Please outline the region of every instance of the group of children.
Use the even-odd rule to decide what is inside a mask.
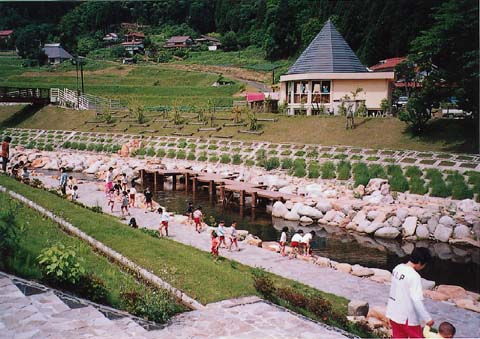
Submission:
[[[27,184],[30,180],[30,172],[28,168],[28,164],[25,164],[24,161],[20,161],[12,166],[11,167],[10,172],[11,176]]]
[[[68,176],[66,169],[62,166],[60,169],[60,175],[59,184],[62,194],[68,197],[73,201],[74,201],[78,200],[79,196],[78,195],[78,185],[75,184],[75,180],[72,176]]]
[[[229,229],[225,228],[225,223],[222,219],[219,224],[217,230],[211,232],[211,253],[216,259],[219,254],[219,248],[228,248],[228,251],[231,252],[234,245],[237,251],[241,251],[238,245],[238,236],[237,225],[236,221],[233,221]],[[227,236],[229,240],[229,244],[227,246],[226,240]]]
[[[311,241],[315,235],[315,231],[311,231],[305,234],[301,229],[295,232],[291,239],[290,245],[292,248],[292,252],[289,258],[296,258],[297,254],[303,251],[304,256],[312,256],[311,245]],[[282,256],[286,256],[286,251],[288,227],[283,227],[282,232],[280,238],[280,253]]]

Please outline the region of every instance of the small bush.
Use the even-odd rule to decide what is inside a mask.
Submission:
[[[81,296],[90,300],[94,302],[105,304],[107,303],[108,292],[103,280],[94,274],[90,273],[81,277],[78,289]]]
[[[288,158],[284,158],[283,160],[282,158],[281,164],[281,168],[284,169],[291,169],[293,167],[293,163],[292,159]]]
[[[351,166],[350,162],[342,160],[342,161],[339,162],[337,166],[337,179],[342,180],[346,180],[350,179],[351,175]]]
[[[326,162],[324,162],[321,167],[321,175],[322,179],[331,179],[335,178],[335,167],[333,163],[334,162],[328,161]]]
[[[391,176],[389,181],[390,187],[392,191],[403,192],[407,191],[409,188],[408,182],[402,172],[398,172],[396,171]]]
[[[172,159],[176,157],[176,155],[175,150],[171,149],[169,149],[166,155],[168,159],[169,158],[171,158]]]
[[[234,154],[233,157],[232,163],[236,165],[238,165],[242,163],[242,160],[240,155],[238,154]]]
[[[305,177],[307,173],[306,170],[306,164],[304,159],[300,158],[296,158],[293,163],[293,175],[296,177]]]
[[[225,164],[229,164],[231,161],[231,159],[229,155],[227,154],[222,154],[220,158],[220,163]]]
[[[85,143],[82,142],[78,144],[78,148],[77,149],[82,151],[85,150],[86,150],[87,146]]]
[[[447,197],[451,195],[451,190],[446,184],[442,177],[439,177],[434,174],[435,176],[430,180],[429,184],[430,190],[431,188],[430,194],[431,196],[438,197]]]
[[[121,148],[121,146],[116,144],[115,144],[111,146],[110,152],[113,153],[118,153],[118,152]]]
[[[186,154],[185,150],[179,150],[176,155],[176,158],[179,159],[186,159]]]
[[[443,177],[442,173],[439,170],[430,168],[431,169],[427,169],[426,174],[426,178],[430,180],[435,180],[442,179]]]
[[[95,151],[97,152],[101,152],[105,149],[104,148],[103,144],[99,143],[100,144],[96,144],[95,147]]]
[[[183,139],[179,141],[177,145],[178,148],[183,148],[187,147],[187,141],[184,139]]]
[[[204,150],[204,152],[201,152],[200,155],[197,160],[200,161],[206,161],[207,159],[207,154]]]
[[[166,153],[167,152],[163,149],[161,148],[157,150],[156,155],[156,156],[161,158],[164,157],[165,157]]]
[[[368,167],[368,174],[370,178],[381,178],[386,179],[387,177],[383,166],[378,164],[370,164]]]
[[[95,148],[95,144],[91,143],[90,142],[87,146],[87,151],[93,151]]]
[[[53,151],[53,145],[49,143],[50,144],[45,145],[45,151]]]
[[[280,162],[279,158],[275,157],[271,157],[266,161],[264,166],[267,171],[269,171],[273,169],[279,168],[280,166]]]
[[[150,157],[154,157],[156,154],[156,152],[154,148],[148,148],[146,152],[146,155]]]
[[[280,298],[286,301],[291,305],[294,307],[305,308],[306,308],[308,304],[309,298],[303,294],[296,291],[292,288],[288,287],[289,288],[278,288],[276,292],[276,295]]]
[[[422,172],[417,166],[409,166],[406,168],[405,175],[410,178],[415,177],[421,177],[423,173]]]
[[[219,159],[216,155],[212,155],[208,160],[209,162],[216,163],[220,160]]]
[[[247,166],[251,166],[255,165],[255,161],[251,159],[247,159],[245,162],[246,167]]]
[[[294,155],[300,157],[304,156],[305,155],[305,151],[301,150],[297,151],[296,151]]]
[[[254,268],[252,271],[253,280],[254,288],[266,299],[272,301],[275,299],[276,289],[274,286],[273,282],[270,278],[266,273],[266,272],[258,268]]]
[[[85,274],[85,270],[81,264],[74,249],[71,247],[66,247],[62,244],[57,244],[47,248],[43,249],[37,259],[43,274],[50,280],[55,283],[74,285],[79,282],[81,277]]]
[[[209,145],[208,148],[208,150],[217,150],[218,148],[218,146],[216,145]]]
[[[289,150],[283,150],[281,153],[281,155],[286,156],[291,155],[292,152]]]
[[[314,150],[310,151],[309,151],[306,156],[309,158],[318,158],[319,156],[319,155],[318,151]]]
[[[419,177],[417,176],[411,176],[411,178],[409,184],[409,189],[410,193],[423,195],[427,193],[429,191],[428,190],[425,185],[425,181]]]
[[[472,190],[468,187],[466,183],[465,184],[464,176],[456,172],[448,175],[447,180],[449,183],[449,189],[451,190],[452,198],[455,199],[463,199],[472,198],[473,194]]]
[[[355,186],[362,185],[367,185],[370,179],[368,168],[366,164],[362,163],[355,163],[353,166],[353,173],[355,184]]]
[[[187,155],[187,160],[194,161],[196,159],[195,155],[196,154],[192,152]]]
[[[256,156],[257,166],[264,167],[266,162],[267,158],[266,150],[262,149],[261,149],[256,152]]]

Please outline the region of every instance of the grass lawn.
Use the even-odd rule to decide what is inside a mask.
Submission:
[[[413,137],[406,130],[406,124],[395,118],[356,118],[357,128],[353,130],[345,130],[344,125],[345,121],[344,117],[294,116],[286,116],[275,114],[258,114],[259,117],[280,118],[276,123],[268,122],[261,122],[264,135],[238,134],[239,127],[225,127],[212,135],[232,135],[233,139],[246,140],[257,140],[274,142],[307,143],[326,145],[342,145],[360,147],[387,149],[407,149],[423,151],[433,151],[478,153],[478,125],[469,120],[436,119],[430,121],[424,134],[419,137]],[[27,109],[22,110],[22,106],[0,106],[0,116],[3,120],[18,112],[17,117],[7,125],[10,127],[75,130],[109,132],[108,127],[97,127],[93,124],[84,124],[84,121],[95,119],[95,113],[91,111],[78,111],[59,108],[55,106],[48,106],[33,112]],[[164,123],[159,122],[155,123],[150,119],[148,128],[136,127],[130,127],[130,123],[117,121],[115,128],[127,128],[127,133],[136,134],[145,129],[158,130],[155,135],[170,135],[175,129],[163,128]],[[193,137],[208,137],[213,132],[196,132],[199,126],[187,125],[182,129],[183,133],[194,133]],[[231,117],[231,113],[218,113],[217,116]],[[218,121],[220,125],[226,121]]]
[[[111,216],[94,212],[41,189],[35,189],[4,176],[0,176],[0,184],[21,194],[69,221],[83,231],[169,282],[174,286],[182,290],[195,299],[203,303],[208,303],[238,297],[256,294],[252,281],[249,267],[226,259],[220,260],[217,264],[211,259],[210,254],[168,239],[157,239],[129,227],[121,223],[115,218]],[[335,308],[342,313],[346,313],[347,299],[318,291],[291,280],[269,274],[278,286],[287,286],[310,293],[320,293],[332,302]]]
[[[8,261],[13,270],[13,273],[28,279],[34,279],[39,280],[43,277],[36,260],[42,249],[49,247],[57,243],[61,243],[67,246],[72,246],[75,250],[79,257],[83,258],[83,265],[87,272],[95,274],[103,280],[109,292],[108,300],[111,305],[115,307],[120,307],[120,291],[142,291],[146,288],[136,280],[129,274],[122,271],[115,265],[111,263],[104,257],[95,253],[90,246],[86,244],[79,239],[70,236],[65,233],[52,221],[44,217],[37,212],[14,200],[4,193],[0,193],[0,211],[5,210],[10,206],[16,206],[16,219],[18,223],[23,229],[19,237],[19,249],[13,259]],[[2,264],[6,264],[5,258],[2,258]]]

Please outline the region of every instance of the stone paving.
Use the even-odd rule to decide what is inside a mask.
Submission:
[[[85,307],[71,309],[52,291],[28,296],[24,295],[8,277],[0,279],[0,338],[113,338],[117,339],[130,338],[160,339],[183,338],[328,338],[348,338],[337,330],[309,320],[266,302],[256,297],[248,297],[209,304],[204,310],[188,312],[175,316],[163,329],[148,331],[127,315],[117,319],[108,319],[98,310],[90,305]]]
[[[280,256],[276,253],[260,248],[240,243],[242,250],[238,252],[219,251],[221,255],[252,267],[261,267],[271,272],[300,282],[320,290],[350,299],[361,299],[369,302],[370,306],[378,305],[385,306],[388,299],[389,285],[375,282],[368,279],[364,279],[339,271],[299,260],[292,260]],[[450,303],[425,299],[425,305],[438,325],[441,321],[449,321],[455,325],[457,329],[456,337],[480,337],[480,314],[460,308]],[[210,251],[210,239],[207,233],[197,234],[192,226],[172,222],[169,229],[171,239],[206,251]],[[103,183],[87,182],[79,186],[79,201],[89,206],[100,205],[105,213],[111,213],[102,189]],[[130,211],[141,227],[156,229],[159,223],[159,215],[154,213],[135,208]],[[57,185],[57,181],[49,177],[39,177],[46,185],[51,187]],[[113,215],[120,216],[120,206],[116,205]]]

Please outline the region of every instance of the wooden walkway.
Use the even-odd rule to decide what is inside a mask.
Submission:
[[[141,174],[142,182],[144,187],[153,185],[153,191],[164,190],[164,184],[167,177],[172,177],[172,190],[177,190],[177,184],[181,178],[183,182],[185,191],[192,191],[194,194],[201,186],[208,186],[208,191],[210,196],[217,195],[220,202],[225,205],[230,203],[238,197],[239,204],[241,207],[245,206],[245,197],[251,196],[251,208],[255,208],[262,202],[286,201],[297,197],[296,195],[284,193],[276,191],[266,190],[267,186],[263,184],[253,184],[235,180],[240,173],[233,173],[224,175],[220,174],[200,172],[196,172],[185,168],[181,168],[173,170],[166,170],[160,169],[151,171],[145,170],[141,170]]]

